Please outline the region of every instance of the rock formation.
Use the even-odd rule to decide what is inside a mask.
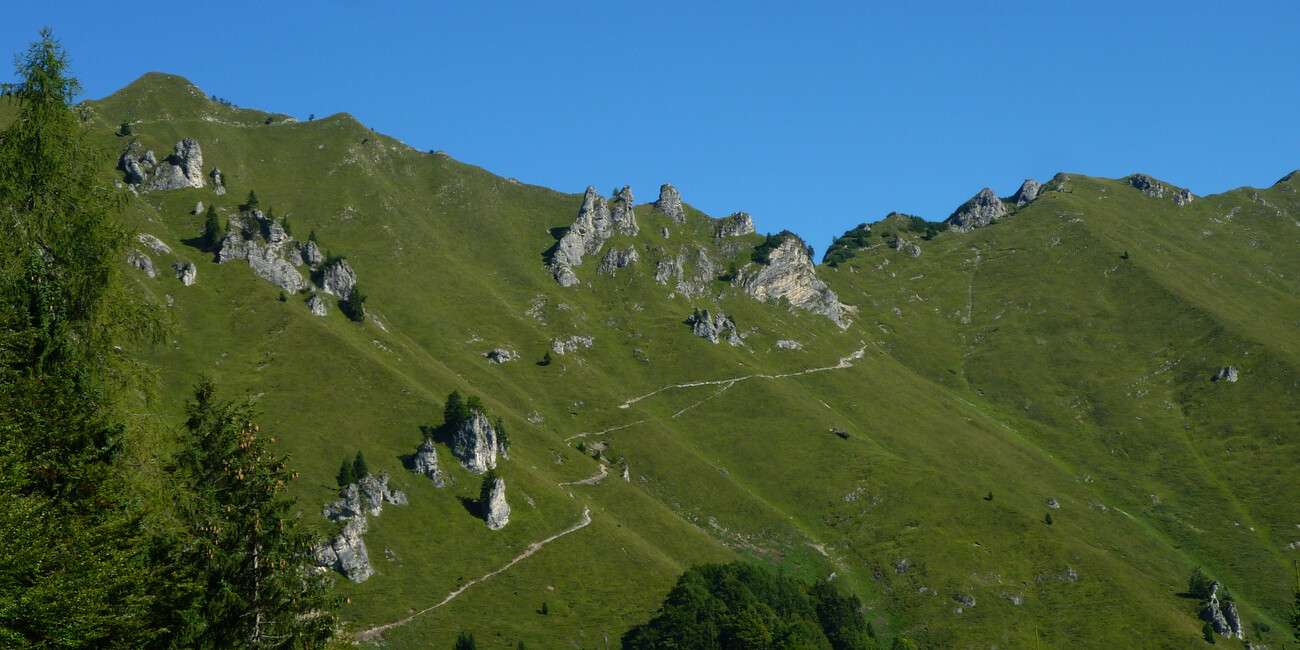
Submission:
[[[205,205],[202,201],[197,201],[195,207],[190,214],[194,215],[198,215],[203,214]]]
[[[127,253],[126,262],[130,265],[144,272],[148,278],[155,278],[155,272],[152,260],[148,255],[138,250]]]
[[[153,235],[145,233],[137,233],[137,240],[142,244],[159,254],[170,254],[172,251],[166,244]]]
[[[490,490],[488,501],[484,506],[484,515],[488,528],[492,530],[500,530],[508,524],[511,510],[505,498],[505,480],[499,477],[494,480]]]
[[[218,168],[214,167],[210,173],[210,177],[212,178],[214,187],[214,193],[219,196],[226,194],[226,189],[223,184],[224,177],[222,173]]]
[[[756,232],[751,216],[747,213],[743,212],[736,212],[729,216],[715,221],[715,231],[714,236],[718,238],[731,237],[753,234]]]
[[[384,472],[377,477],[372,474],[343,488],[339,500],[325,505],[321,514],[331,521],[345,523],[338,536],[329,542],[318,545],[313,551],[317,566],[334,569],[355,582],[363,582],[374,574],[362,536],[368,529],[367,516],[380,516],[384,502],[400,505],[408,504],[404,493],[389,487],[389,478]]]
[[[1040,190],[1040,185],[1033,179],[1026,179],[1021,186],[1013,196],[1012,200],[1015,204],[1017,208],[1022,207],[1036,198]]]
[[[202,153],[197,141],[189,137],[174,145],[174,153],[158,165],[152,176],[145,185],[146,190],[169,190],[189,187],[200,188],[206,186],[202,170]]]
[[[918,245],[902,237],[897,237],[895,248],[899,252],[910,257],[915,258],[920,256],[922,252]]]
[[[563,355],[569,352],[575,351],[581,348],[590,348],[593,344],[593,338],[588,336],[580,336],[576,335],[565,339],[559,339],[551,341],[551,350],[557,354]]]
[[[1188,189],[1171,186],[1144,174],[1134,174],[1126,179],[1128,185],[1140,191],[1145,195],[1152,198],[1163,198],[1167,193],[1172,195],[1174,202],[1179,206],[1185,205],[1193,201],[1195,197]]]
[[[501,348],[497,348],[482,354],[482,356],[486,357],[490,363],[501,364],[517,359],[517,354],[511,350]]]
[[[317,294],[313,293],[307,302],[307,307],[313,315],[320,316],[327,316],[327,307],[325,301]]]
[[[725,339],[729,343],[736,346],[741,345],[741,340],[737,333],[733,320],[721,313],[711,314],[707,309],[702,311],[698,310],[685,320],[692,328],[693,333],[715,344]]]
[[[759,265],[756,272],[747,267],[736,281],[747,294],[761,301],[787,299],[792,305],[830,318],[843,329],[848,327],[847,313],[850,309],[839,302],[837,296],[822,282],[816,278],[813,264],[802,241],[796,237],[788,236],[775,248],[769,252],[769,264]]]
[[[187,260],[178,260],[172,264],[172,268],[178,280],[180,280],[184,286],[192,286],[196,281],[197,269],[193,263]]]
[[[498,446],[497,433],[484,413],[474,412],[454,432],[451,446],[453,454],[466,469],[476,474],[482,474],[496,467]]]
[[[413,460],[413,471],[418,474],[422,474],[428,477],[438,489],[446,486],[446,480],[440,469],[437,459],[436,448],[431,438],[426,438],[417,451]]]
[[[1234,383],[1238,381],[1239,373],[1237,369],[1233,366],[1227,366],[1222,368],[1212,377],[1212,381],[1225,381],[1230,383]]]
[[[119,157],[117,168],[123,172],[125,182],[129,185],[142,185],[147,179],[148,168],[152,169],[152,163],[142,161],[141,147],[138,142],[132,141]],[[149,152],[151,158],[152,152]]]
[[[321,287],[324,292],[344,300],[348,299],[356,285],[357,280],[356,275],[346,259],[339,258],[326,266],[323,270]]]
[[[301,256],[308,266],[315,267],[324,261],[324,257],[315,241],[308,240],[307,242],[298,245]]]
[[[989,225],[1007,215],[1007,208],[991,189],[986,187],[952,214],[946,221],[950,224],[951,229],[957,232],[969,232],[974,229]]]
[[[658,200],[653,204],[653,208],[658,212],[667,216],[671,219],[682,224],[686,222],[686,216],[679,192],[670,184],[665,184],[661,186],[660,193]]]
[[[664,259],[657,262],[654,279],[661,284],[667,285],[670,280],[675,280],[674,291],[688,296],[699,297],[706,295],[712,290],[712,283],[721,268],[711,260],[705,249],[696,249],[693,261],[684,250],[673,257]]]
[[[778,349],[802,350],[803,346],[798,341],[782,339],[777,341],[775,345]]]
[[[626,268],[639,260],[639,256],[634,247],[630,246],[624,249],[611,249],[603,258],[598,268],[598,273],[616,275],[616,270]]]
[[[287,258],[290,239],[280,226],[268,219],[257,209],[242,217],[239,223],[234,223],[218,246],[216,257],[218,264],[243,258],[258,276],[279,286],[287,292],[296,293],[307,286],[307,282]],[[259,233],[246,238],[244,234],[245,226],[251,233]],[[270,237],[263,242],[263,234]]]
[[[633,197],[630,187],[625,185],[615,197],[611,214],[611,220],[620,233],[629,236],[635,236],[640,231],[635,219]]]
[[[1221,606],[1218,594],[1221,584],[1216,581],[1210,584],[1210,594],[1200,615],[1200,619],[1210,624],[1215,633],[1230,638],[1244,639],[1239,616],[1234,603],[1229,601]]]

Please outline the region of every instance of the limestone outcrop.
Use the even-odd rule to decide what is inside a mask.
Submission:
[[[969,232],[974,229],[989,225],[1008,215],[1006,207],[991,189],[986,187],[955,211],[946,221],[954,232]]]
[[[1210,624],[1214,632],[1228,638],[1244,639],[1244,634],[1242,629],[1239,615],[1233,602],[1227,601],[1221,605],[1218,593],[1221,586],[1219,582],[1211,582],[1209,598],[1206,600],[1204,609],[1200,613],[1200,619]]]
[[[153,235],[145,233],[137,233],[137,241],[146,246],[158,254],[169,254],[172,252],[169,246]]]
[[[325,505],[321,514],[331,521],[345,523],[339,534],[333,540],[318,545],[313,551],[317,567],[336,570],[355,582],[363,582],[374,574],[362,536],[368,529],[367,516],[380,516],[384,502],[406,506],[407,500],[403,493],[390,487],[388,474],[382,473],[377,477],[372,474],[342,488],[340,500]]]
[[[614,199],[611,214],[611,220],[620,233],[629,236],[635,236],[639,231],[634,212],[633,196],[629,186],[624,185]]]
[[[177,278],[185,286],[191,286],[196,283],[197,268],[193,263],[187,260],[178,260],[172,264],[172,268]]]
[[[518,355],[512,350],[501,348],[497,348],[482,354],[487,359],[489,363],[502,364],[515,360]]]
[[[223,183],[224,177],[219,168],[214,167],[209,174],[212,179],[214,187],[214,193],[219,196],[227,193]]]
[[[826,316],[843,329],[848,327],[848,307],[839,302],[835,293],[816,277],[813,263],[803,242],[798,237],[788,236],[779,245],[768,253],[769,264],[745,267],[735,282],[750,296],[761,301],[787,299],[793,306]]]
[[[712,314],[708,309],[702,311],[698,310],[685,320],[692,328],[693,333],[715,344],[723,340],[733,345],[738,346],[742,344],[741,340],[736,330],[733,320],[721,313]]]
[[[551,342],[551,350],[557,354],[562,355],[576,351],[582,348],[590,348],[593,344],[593,338],[589,336],[574,335],[566,339],[556,339]]]
[[[636,235],[639,231],[633,209],[633,197],[629,186],[624,186],[613,200],[612,211],[606,199],[597,193],[594,187],[588,186],[578,217],[553,249],[549,268],[557,282],[564,287],[572,286],[580,282],[572,268],[582,264],[584,257],[598,253],[606,240],[618,232],[625,235]]]
[[[417,451],[414,457],[412,470],[416,473],[425,475],[432,481],[435,487],[440,488],[445,487],[447,482],[438,464],[436,447],[431,438],[426,438]]]
[[[304,243],[299,243],[298,248],[300,252],[301,258],[306,264],[314,268],[323,262],[325,258],[316,242],[309,240]]]
[[[1234,383],[1238,381],[1239,375],[1239,371],[1233,366],[1227,366],[1222,368],[1212,377],[1212,381],[1224,381],[1230,383]]]
[[[356,285],[357,280],[356,275],[346,259],[340,258],[324,267],[322,274],[321,289],[326,293],[344,300],[348,299]]]
[[[1015,204],[1017,208],[1022,207],[1035,199],[1039,193],[1041,188],[1040,184],[1033,179],[1026,179],[1021,186],[1013,196],[1012,200]]]
[[[686,223],[686,213],[679,192],[670,184],[661,185],[659,199],[653,204],[653,208],[660,213],[679,223]]]
[[[249,266],[258,276],[279,286],[287,292],[295,293],[307,287],[307,282],[288,259],[290,237],[275,223],[258,210],[253,210],[251,214],[244,214],[236,224],[232,219],[232,226],[219,244],[216,255],[217,262],[222,264],[235,260],[245,260]],[[247,230],[250,236],[244,235]]]
[[[201,149],[197,141],[191,138],[187,138],[174,145],[174,153],[158,164],[150,179],[145,184],[146,190],[169,190],[189,187],[196,188],[203,188],[205,183],[202,167],[203,159]]]
[[[603,258],[598,268],[598,273],[613,275],[617,275],[617,270],[626,268],[639,261],[639,256],[634,247],[630,246],[624,249],[611,249]]]
[[[484,514],[487,525],[490,530],[500,530],[508,524],[511,511],[505,497],[505,483],[503,478],[498,477],[493,481],[488,500],[484,507]]]
[[[307,307],[312,314],[318,316],[326,316],[328,312],[325,301],[317,294],[313,293],[307,302]]]
[[[1192,202],[1196,198],[1188,189],[1175,187],[1162,182],[1144,174],[1134,174],[1126,179],[1128,185],[1140,191],[1145,195],[1152,198],[1164,198],[1167,194],[1171,196],[1176,204],[1181,206]]]
[[[138,250],[127,253],[126,260],[128,264],[142,271],[150,278],[154,278],[156,274],[154,268],[152,260],[148,255],[143,252]]]
[[[727,217],[716,220],[714,236],[718,238],[744,236],[742,235],[754,234],[756,231],[751,217],[748,213],[742,212],[737,212]]]
[[[901,253],[910,257],[915,258],[920,256],[922,252],[918,245],[911,241],[902,237],[898,237],[896,240],[895,248]]]
[[[486,416],[480,412],[475,412],[454,430],[451,447],[453,454],[466,469],[476,474],[482,474],[496,467],[498,446],[497,432]]]
[[[694,256],[688,256],[686,251],[679,252],[675,257],[670,257],[657,262],[654,278],[660,284],[668,285],[670,281],[674,281],[674,288],[676,292],[692,297],[702,297],[710,292],[712,283],[720,270],[719,266],[711,260],[706,251],[702,249],[696,249]]]

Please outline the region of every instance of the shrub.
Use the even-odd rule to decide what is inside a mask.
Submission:
[[[1188,593],[1201,600],[1208,600],[1211,594],[1211,586],[1213,582],[1209,577],[1205,575],[1198,565],[1189,576],[1188,587]]]

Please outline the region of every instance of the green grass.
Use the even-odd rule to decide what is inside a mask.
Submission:
[[[1199,636],[1199,623],[1179,593],[1198,564],[1233,592],[1247,622],[1266,621],[1274,631],[1255,640],[1282,645],[1292,542],[1300,538],[1300,489],[1296,486],[1298,397],[1296,182],[1199,199],[1187,207],[1143,196],[1122,182],[1076,176],[991,228],[912,239],[924,253],[911,259],[878,243],[819,273],[857,313],[848,331],[806,312],[751,300],[721,281],[695,299],[653,281],[656,262],[704,249],[715,263],[745,265],[760,236],[718,241],[706,216],[692,209],[682,225],[639,205],[640,236],[611,238],[605,249],[635,245],[642,259],[614,277],[596,274],[600,253],[576,269],[584,284],[561,290],[544,267],[543,254],[576,215],[582,195],[511,182],[442,155],[416,151],[341,114],[305,123],[217,104],[179,78],[152,74],[91,107],[93,136],[115,156],[129,140],[112,134],[124,119],[136,120],[133,138],[162,157],[184,136],[201,142],[206,168],[221,167],[229,192],[220,198],[209,189],[156,192],[132,199],[125,220],[171,245],[173,255],[153,255],[159,278],[126,271],[154,301],[172,300],[169,342],[140,351],[159,368],[160,398],[149,408],[174,425],[197,372],[212,374],[227,395],[250,394],[303,477],[292,486],[308,524],[330,530],[319,505],[334,498],[333,477],[341,460],[363,450],[372,469],[386,469],[411,500],[372,520],[366,543],[379,574],[360,586],[341,581],[345,617],[354,630],[402,618],[437,602],[460,584],[496,569],[534,541],[569,527],[589,505],[593,523],[385,637],[391,647],[449,647],[460,629],[471,629],[484,647],[603,646],[650,616],[683,567],[745,556],[806,579],[834,579],[860,596],[884,639],[902,632],[932,647],[1027,647],[1037,630],[1045,647],[1189,647]],[[230,216],[251,189],[303,238],[314,229],[323,249],[348,256],[386,329],[348,322],[331,298],[328,318],[312,317],[299,295],[286,300],[240,262],[223,265],[183,242],[201,232],[203,216],[188,214],[198,200]],[[400,465],[422,440],[419,426],[440,424],[443,398],[453,389],[480,396],[511,430],[513,448],[501,470],[514,513],[505,530],[490,532],[457,499],[477,493],[478,482],[440,448],[440,462],[457,483],[440,491]],[[709,344],[681,322],[696,307],[724,311],[746,335],[744,347]],[[865,345],[866,355],[847,370],[663,391],[623,409],[619,405],[670,384],[824,368]],[[595,474],[598,465],[566,437],[623,427],[580,439],[629,462],[632,481],[611,476],[595,486],[557,485]],[[551,339],[590,335],[596,344],[537,366]],[[183,288],[168,271],[178,257],[198,264],[198,285]],[[513,347],[522,360],[491,366],[480,354],[495,347]],[[1231,363],[1243,372],[1237,384],[1209,382],[1214,370]],[[954,593],[973,594],[979,604],[955,615]],[[774,349],[777,339],[799,340],[804,351]],[[1048,497],[1062,503],[1043,524]],[[897,574],[892,565],[904,557],[914,568]],[[1080,579],[1061,582],[1068,565]]]

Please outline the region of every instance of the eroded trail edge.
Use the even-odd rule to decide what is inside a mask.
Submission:
[[[509,569],[516,564],[532,555],[546,545],[560,538],[583,528],[590,524],[591,520],[589,507],[584,506],[582,515],[578,523],[556,534],[542,540],[531,543],[527,549],[499,568],[480,577],[469,581],[450,593],[440,602],[417,612],[403,619],[390,623],[370,628],[353,635],[357,641],[373,641],[387,631],[404,625],[425,614],[445,605],[460,595],[470,587],[484,581]]]

